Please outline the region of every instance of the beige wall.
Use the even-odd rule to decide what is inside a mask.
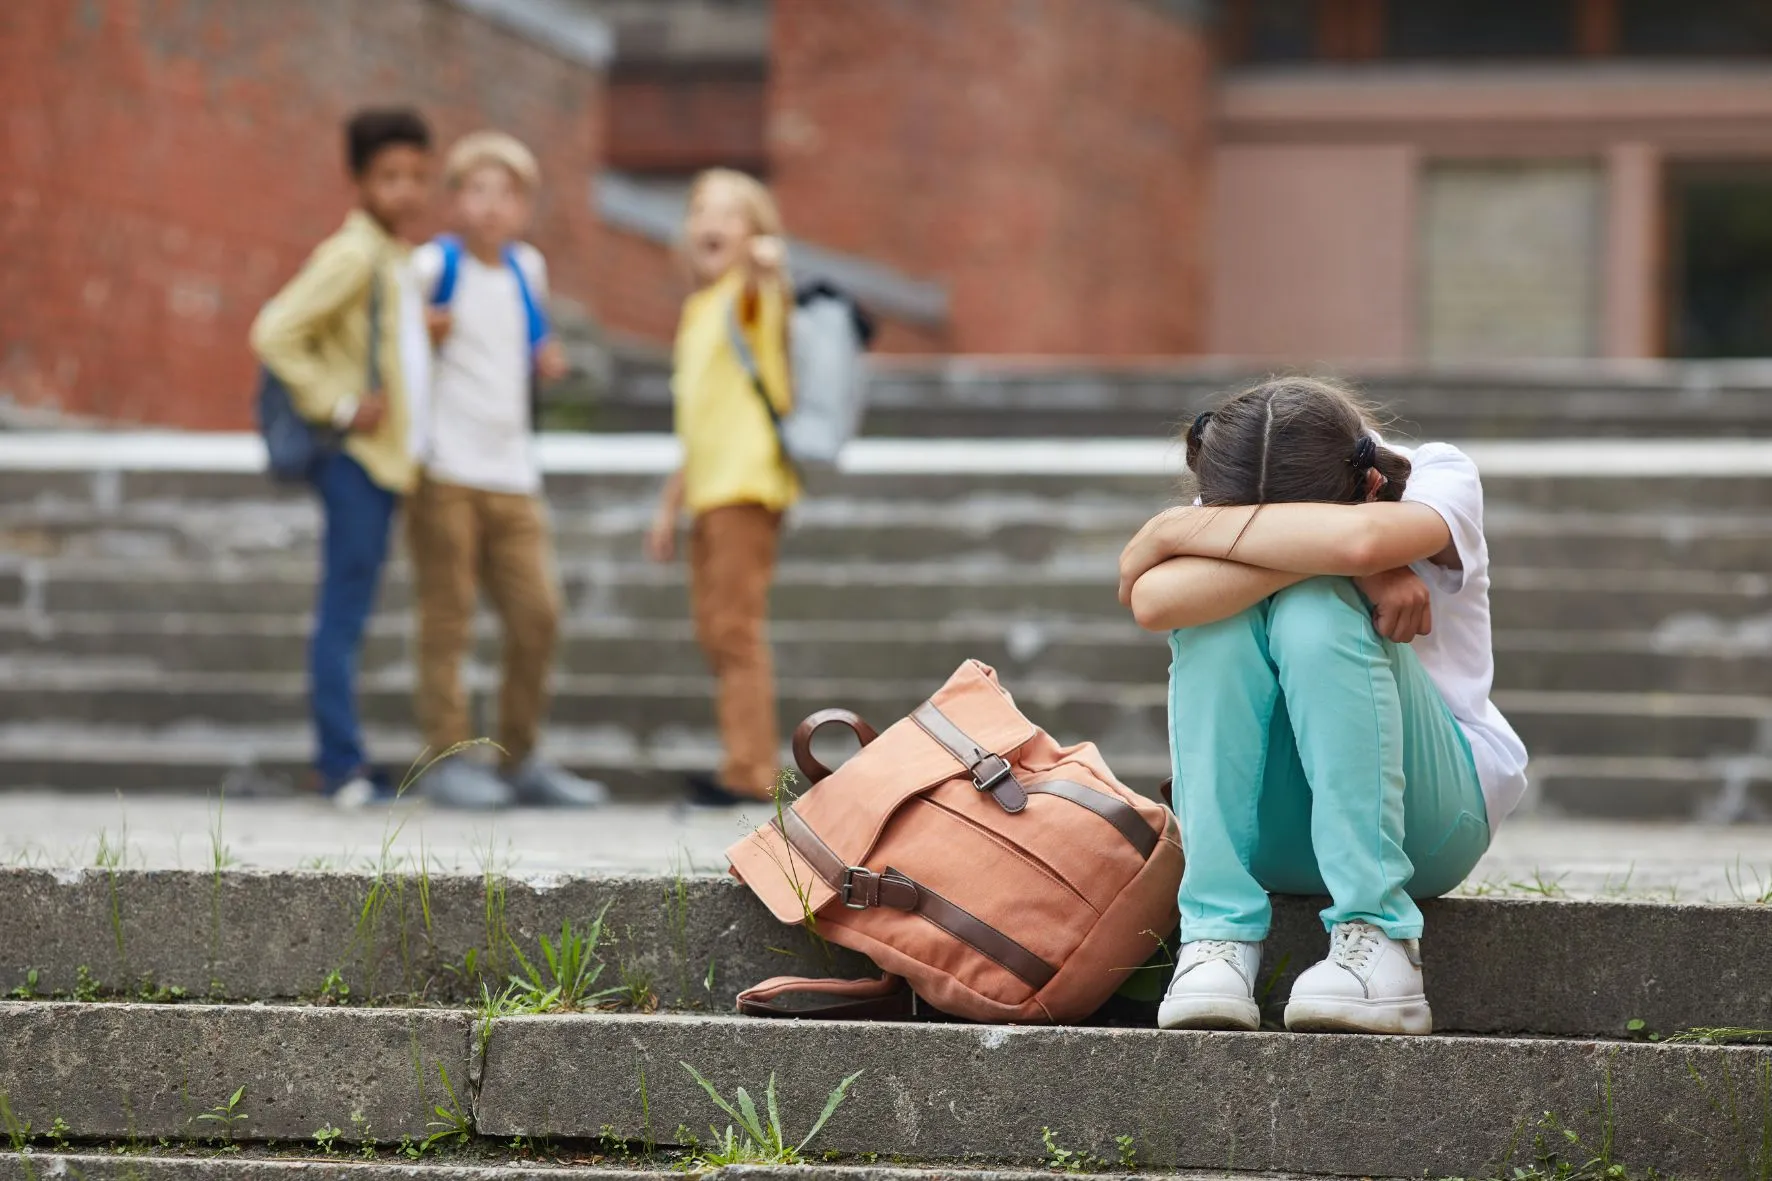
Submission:
[[[1384,145],[1343,147],[1231,145],[1217,149],[1210,240],[1212,263],[1208,348],[1214,354],[1286,362],[1403,361],[1414,354],[1414,249],[1416,152],[1410,147]]]
[[[1208,350],[1285,363],[1344,360],[1407,362],[1425,359],[1435,339],[1433,270],[1417,257],[1423,238],[1438,232],[1451,267],[1458,227],[1427,224],[1424,176],[1438,165],[1547,165],[1580,161],[1594,169],[1596,225],[1575,225],[1568,240],[1595,257],[1572,261],[1569,249],[1552,250],[1597,290],[1568,293],[1556,312],[1569,321],[1556,341],[1532,341],[1504,332],[1488,337],[1520,352],[1565,353],[1577,337],[1571,316],[1583,321],[1584,352],[1618,358],[1655,356],[1661,351],[1663,167],[1683,160],[1772,160],[1772,66],[1701,63],[1441,69],[1273,70],[1226,75],[1218,88]],[[1438,275],[1441,339],[1450,316],[1465,319],[1444,355],[1488,353],[1472,320],[1488,306],[1507,310],[1502,288],[1533,285],[1525,264],[1510,279],[1504,261],[1472,255]]]

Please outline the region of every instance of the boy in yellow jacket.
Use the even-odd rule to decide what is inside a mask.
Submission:
[[[263,363],[285,384],[298,411],[310,421],[342,432],[342,446],[319,462],[311,477],[322,507],[324,530],[315,623],[309,650],[310,705],[317,739],[316,767],[322,792],[344,808],[391,800],[392,785],[368,763],[358,717],[355,682],[362,637],[377,594],[394,513],[416,478],[414,455],[424,445],[413,428],[427,419],[415,402],[428,387],[429,346],[421,301],[412,289],[406,241],[416,233],[431,191],[431,136],[424,119],[410,110],[367,110],[354,115],[345,128],[347,159],[358,203],[339,230],[320,244],[297,275],[263,308],[252,329],[252,345]],[[379,308],[376,334],[380,388],[369,388],[370,307]]]

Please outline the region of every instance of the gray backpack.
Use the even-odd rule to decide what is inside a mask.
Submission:
[[[788,330],[793,409],[785,416],[778,415],[765,387],[756,360],[738,322],[736,305],[728,310],[729,342],[773,421],[784,459],[799,473],[833,471],[843,447],[858,433],[865,406],[865,376],[863,355],[873,336],[873,322],[845,292],[822,280],[798,290]]]

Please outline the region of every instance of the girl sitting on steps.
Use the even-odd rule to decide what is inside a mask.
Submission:
[[[1328,896],[1329,956],[1299,976],[1284,1014],[1287,1029],[1425,1034],[1433,1029],[1418,953],[1424,920],[1414,900],[1450,892],[1477,865],[1497,825],[1525,792],[1526,749],[1489,698],[1493,671],[1482,489],[1473,461],[1450,445],[1429,443],[1411,453],[1382,443],[1352,395],[1323,381],[1287,378],[1255,386],[1196,420],[1186,434],[1187,461],[1197,485],[1198,502],[1158,515],[1125,547],[1119,593],[1142,627],[1171,636],[1170,739],[1186,869],[1179,893],[1182,949],[1158,1018],[1162,1028],[1257,1029],[1261,1018],[1252,993],[1271,916],[1269,893]]]

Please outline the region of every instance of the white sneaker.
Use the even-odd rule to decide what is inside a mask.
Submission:
[[[1286,1028],[1295,1031],[1352,1032],[1421,1035],[1432,1033],[1432,1014],[1425,996],[1418,939],[1395,941],[1367,922],[1355,921],[1336,924],[1330,933],[1330,956],[1301,974],[1295,983],[1284,1016]]]
[[[1257,1030],[1260,1026],[1260,1011],[1254,999],[1254,983],[1261,959],[1262,943],[1221,940],[1196,940],[1182,945],[1173,979],[1159,1008],[1158,1023],[1161,1029]]]

